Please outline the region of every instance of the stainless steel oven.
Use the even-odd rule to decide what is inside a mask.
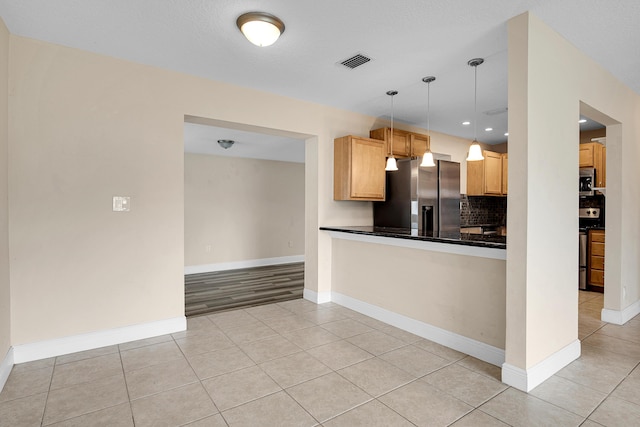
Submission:
[[[579,177],[579,196],[594,196],[595,178],[595,168],[580,168]]]

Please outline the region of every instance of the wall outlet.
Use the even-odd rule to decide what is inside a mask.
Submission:
[[[113,199],[113,211],[116,212],[129,212],[130,210],[130,197],[126,196],[114,196]]]
[[[205,246],[205,250],[208,254],[209,253],[212,251],[212,245],[207,245]]]
[[[289,248],[293,248],[293,241],[288,241],[288,244]]]

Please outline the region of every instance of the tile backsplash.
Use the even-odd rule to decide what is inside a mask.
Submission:
[[[461,203],[461,226],[486,225],[506,225],[507,207],[507,197],[491,196],[469,196],[462,194],[460,199]]]

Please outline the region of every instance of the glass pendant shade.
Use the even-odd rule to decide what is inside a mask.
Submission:
[[[429,149],[425,152],[420,165],[422,167],[434,167],[435,165],[433,155]]]
[[[259,12],[251,12],[240,16],[237,20],[237,26],[248,40],[256,46],[264,47],[272,45],[284,31],[284,23],[278,18],[270,14]]]
[[[484,158],[482,154],[482,150],[478,142],[474,141],[470,146],[468,156],[466,160],[469,161],[475,161],[484,160]]]
[[[398,170],[396,160],[393,156],[392,156],[387,159],[385,170],[386,171],[396,171]]]

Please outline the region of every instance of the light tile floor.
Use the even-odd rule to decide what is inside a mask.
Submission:
[[[528,394],[501,384],[499,368],[331,303],[318,306],[303,299],[190,319],[185,332],[38,361],[15,366],[0,397],[0,426],[216,426],[328,426],[527,426],[640,426],[640,317],[621,327],[598,321],[603,299],[601,294],[580,292],[579,336],[582,341],[582,356]]]

